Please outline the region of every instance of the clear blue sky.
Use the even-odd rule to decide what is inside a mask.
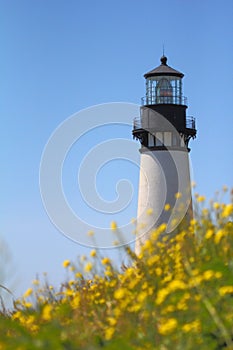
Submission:
[[[6,240],[11,251],[17,279],[17,295],[26,289],[36,274],[47,271],[51,280],[58,281],[63,275],[61,264],[65,258],[74,259],[77,255],[89,253],[89,249],[77,245],[60,234],[51,223],[42,205],[39,187],[39,165],[44,146],[51,134],[60,123],[75,112],[93,105],[115,101],[139,103],[145,88],[143,74],[158,65],[164,43],[169,65],[184,73],[184,95],[188,97],[188,115],[196,116],[198,132],[197,139],[191,142],[191,157],[197,190],[209,198],[223,185],[232,186],[232,159],[233,139],[232,135],[233,57],[233,4],[231,0],[218,1],[214,0],[197,1],[175,0],[162,1],[146,0],[102,0],[98,1],[60,0],[33,1],[27,0],[0,0],[0,39],[1,51],[0,80],[1,148],[1,222],[0,235]],[[122,130],[123,136],[131,139],[130,130]],[[132,205],[132,214],[136,216],[136,198]],[[72,189],[67,185],[68,197],[72,200]],[[138,177],[137,169],[131,169],[134,179]],[[113,178],[116,171],[112,169]]]

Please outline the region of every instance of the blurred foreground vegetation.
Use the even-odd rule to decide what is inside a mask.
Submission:
[[[77,265],[67,260],[62,263],[70,278],[57,290],[48,284],[35,280],[32,287],[27,290],[20,300],[16,300],[13,311],[2,310],[0,317],[0,350],[20,350],[47,349],[51,350],[104,349],[121,350],[140,349],[178,349],[182,350],[195,349],[233,349],[233,204],[224,204],[217,202],[212,202],[209,209],[205,208],[203,196],[197,197],[199,216],[197,220],[192,220],[189,227],[181,231],[173,238],[164,237],[165,224],[152,233],[150,240],[146,241],[139,256],[135,256],[129,248],[125,247],[130,263],[118,270],[108,257],[100,256],[99,251],[91,250],[89,258],[83,257],[81,265]],[[117,231],[117,226],[113,224],[112,229]]]

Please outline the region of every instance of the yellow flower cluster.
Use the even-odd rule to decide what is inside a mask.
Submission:
[[[76,349],[98,349],[104,347],[108,349],[166,349],[186,347],[192,349],[204,348],[209,350],[217,348],[219,344],[226,344],[226,348],[232,349],[233,343],[232,321],[233,317],[233,283],[232,277],[233,243],[232,204],[223,205],[215,201],[211,205],[213,212],[200,210],[200,218],[195,218],[189,225],[179,227],[175,235],[165,235],[166,225],[164,224],[151,233],[151,237],[145,243],[137,257],[127,246],[125,250],[129,263],[121,268],[116,268],[109,257],[100,255],[99,250],[90,250],[89,257],[83,255],[77,265],[69,260],[62,262],[70,279],[57,288],[46,283],[42,286],[39,280],[33,280],[33,288],[29,288],[24,294],[21,300],[15,301],[15,309],[10,316],[6,316],[5,327],[0,317],[0,349],[17,349],[28,350],[33,348]],[[205,200],[204,196],[197,196],[197,201],[202,204]],[[117,225],[114,221],[110,228],[118,233]],[[215,338],[208,338],[208,334],[215,334]],[[166,205],[164,210],[170,210],[170,206]],[[181,197],[181,193],[176,195],[177,199]],[[153,215],[152,211],[147,215]]]
[[[177,328],[178,324],[177,320],[174,318],[167,318],[169,319],[165,319],[161,320],[158,326],[159,333],[163,335],[166,335],[172,332]]]

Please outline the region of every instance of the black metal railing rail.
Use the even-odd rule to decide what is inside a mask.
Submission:
[[[187,105],[187,98],[183,96],[174,95],[172,96],[165,96],[149,95],[151,96],[146,96],[141,98],[141,103],[144,107],[144,105],[163,104],[174,104],[183,105]]]
[[[142,127],[141,118],[139,117],[135,117],[133,120],[133,127],[134,131],[136,129],[141,129]]]
[[[195,118],[191,116],[187,116],[186,119],[186,128],[189,129],[196,130],[196,123]],[[134,130],[141,129],[142,129],[142,124],[141,117],[135,117],[133,120],[133,128]]]
[[[195,131],[196,127],[196,122],[194,117],[190,116],[186,117],[186,128],[190,129],[194,129]]]

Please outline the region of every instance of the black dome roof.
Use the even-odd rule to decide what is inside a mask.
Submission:
[[[163,55],[160,60],[161,60],[161,62],[160,66],[159,66],[145,74],[144,75],[145,78],[156,76],[164,75],[165,76],[174,76],[182,78],[184,75],[184,74],[174,69],[167,65],[167,57]]]

